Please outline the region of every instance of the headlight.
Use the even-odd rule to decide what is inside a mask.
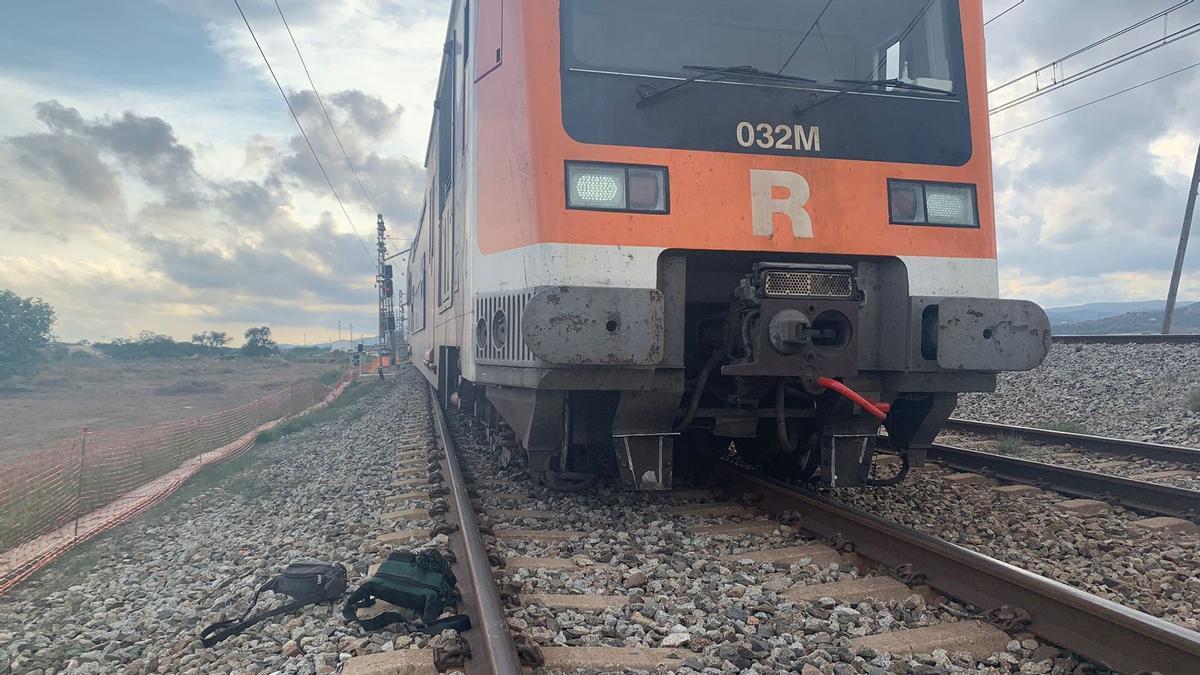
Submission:
[[[890,221],[897,224],[945,226],[979,228],[976,203],[976,189],[974,185],[960,184],[928,183],[894,180],[888,180]]]
[[[574,209],[620,211],[647,213],[667,213],[669,209],[667,169],[662,167],[630,166],[566,162],[567,207]]]

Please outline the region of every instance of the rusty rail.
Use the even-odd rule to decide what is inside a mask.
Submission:
[[[1027,630],[1107,667],[1123,672],[1200,673],[1200,633],[1193,631],[886,520],[866,512],[726,463],[724,489],[734,494],[753,492],[763,496],[760,506],[772,512],[801,512],[803,528],[825,538],[840,535],[854,543],[856,552],[891,569],[909,564],[939,591],[984,610],[1011,606],[1027,611],[1032,619]]]
[[[1072,448],[1117,455],[1129,455],[1160,461],[1200,464],[1200,449],[1132,440],[1065,432],[965,419],[952,418],[945,425],[945,430],[969,432],[994,436],[1018,436],[1024,439],[1059,445],[1070,444]]]
[[[928,450],[928,458],[959,470],[982,473],[1013,482],[1038,486],[1075,496],[1105,500],[1112,498],[1130,508],[1162,515],[1185,516],[1200,512],[1200,492],[1178,487],[1002,455],[941,444],[937,444]]]
[[[459,462],[456,447],[436,392],[430,387],[428,393],[433,412],[436,435],[444,452],[441,462],[446,483],[450,491],[450,520],[460,528],[450,536],[450,547],[457,559],[454,569],[459,580],[467,582],[461,587],[464,608],[471,619],[473,628],[460,636],[470,645],[472,656],[469,671],[502,675],[518,675],[522,672],[517,650],[509,628],[501,599],[478,527]]]

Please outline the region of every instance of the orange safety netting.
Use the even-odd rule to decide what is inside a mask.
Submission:
[[[83,430],[78,437],[0,465],[0,594],[4,593],[77,544],[129,520],[157,504],[205,466],[237,456],[252,446],[258,433],[272,428],[289,418],[319,409],[333,402],[360,373],[360,368],[353,368],[330,387],[310,380],[226,411],[202,417],[128,429],[112,430]],[[361,367],[361,374],[374,373],[377,362]]]

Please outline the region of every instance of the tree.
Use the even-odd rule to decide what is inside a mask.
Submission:
[[[244,335],[246,342],[241,348],[242,352],[249,356],[265,356],[278,352],[278,348],[277,344],[271,337],[271,329],[266,326],[261,327],[254,327],[247,329]]]
[[[215,331],[207,331],[191,335],[191,342],[201,346],[216,348],[222,347],[229,343],[231,339],[225,332]]]
[[[0,290],[0,382],[18,375],[29,375],[35,373],[39,365],[45,357],[43,351],[49,342],[51,328],[55,321],[55,313],[50,305],[37,298],[23,298],[8,290]]]

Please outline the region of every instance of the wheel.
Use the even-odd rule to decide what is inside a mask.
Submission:
[[[513,465],[514,455],[511,447],[503,445],[501,445],[497,456],[497,463],[500,468],[508,468]]]
[[[775,477],[806,481],[811,479],[820,465],[819,438],[814,431],[808,430],[798,420],[789,420],[787,424],[788,435],[797,448],[788,451],[780,440],[776,420],[764,420],[760,423],[757,438],[735,439],[734,444],[738,455],[748,462]]]

